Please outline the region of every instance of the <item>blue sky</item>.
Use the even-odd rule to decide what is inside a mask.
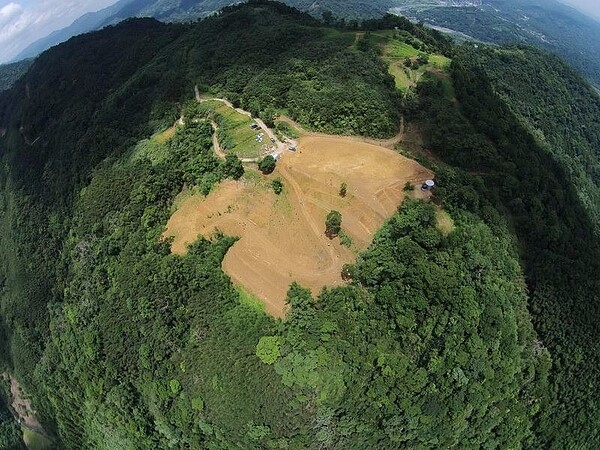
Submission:
[[[84,13],[101,9],[116,2],[118,0],[0,0],[0,63],[8,61],[28,45],[40,38],[44,37],[53,31],[67,26]]]

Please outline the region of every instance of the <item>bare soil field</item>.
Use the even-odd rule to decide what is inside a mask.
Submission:
[[[267,312],[276,317],[284,317],[286,309],[285,297],[290,284],[295,280],[317,295],[323,287],[342,285],[341,269],[344,264],[354,262],[357,253],[366,249],[370,244],[374,234],[396,210],[404,197],[403,187],[407,181],[419,186],[426,179],[434,177],[431,171],[387,148],[347,138],[332,136],[305,136],[299,140],[298,151],[282,153],[274,173],[267,178],[250,169],[241,181],[226,181],[205,198],[201,196],[184,196],[168,223],[165,236],[173,236],[172,252],[183,255],[188,245],[202,235],[208,237],[217,229],[225,234],[241,237],[230,250],[223,261],[223,268],[233,281],[263,301]],[[325,235],[325,218],[332,209],[342,213],[342,230],[353,240],[350,248],[341,245],[339,238],[330,241]],[[271,189],[271,180],[280,177],[285,189],[278,197]],[[343,198],[339,196],[340,184],[347,183],[347,195]]]

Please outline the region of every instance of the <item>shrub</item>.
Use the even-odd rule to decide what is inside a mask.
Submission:
[[[326,228],[325,232],[326,236],[332,239],[340,234],[341,228],[342,217],[340,212],[336,211],[331,211],[328,215],[326,221]]]
[[[275,194],[280,195],[283,190],[283,184],[280,178],[278,178],[274,180],[273,179],[272,186],[275,193]]]

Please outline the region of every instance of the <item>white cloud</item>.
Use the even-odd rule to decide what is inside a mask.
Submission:
[[[23,0],[19,3],[12,2],[2,6],[2,0],[0,0],[0,63],[9,60],[30,44],[54,31],[67,26],[80,16],[86,12],[98,10],[116,2],[116,0],[35,0],[31,1]]]
[[[18,15],[22,13],[23,9],[21,5],[14,3],[9,3],[0,9],[0,30],[3,30],[6,25]]]

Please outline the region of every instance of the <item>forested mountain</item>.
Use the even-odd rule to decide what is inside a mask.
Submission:
[[[430,25],[441,27],[461,32],[478,40],[495,43],[516,43],[532,45],[549,51],[558,55],[575,67],[595,84],[600,86],[600,41],[600,22],[556,0],[485,0],[478,6],[452,7],[435,2],[420,0],[397,0],[393,11]]]
[[[165,24],[152,19],[135,19],[72,39],[43,53],[13,88],[0,94],[0,370],[17,378],[28,392],[45,428],[60,449],[201,449],[596,448],[599,443],[597,393],[600,387],[598,336],[600,243],[597,228],[598,150],[598,96],[571,70],[544,53],[521,47],[454,46],[440,34],[393,15],[364,23],[364,34],[337,23],[335,29],[281,3],[254,0],[193,24]],[[205,193],[233,174],[213,150],[213,127],[193,101],[194,87],[212,96],[223,97],[265,119],[284,113],[314,131],[384,137],[396,135],[402,115],[409,135],[418,136],[399,147],[435,170],[438,187],[433,202],[406,200],[348,272],[350,283],[323,291],[315,298],[297,283],[290,286],[286,320],[276,320],[243,300],[220,265],[236,238],[220,234],[195,242],[185,256],[175,255],[162,235],[178,194],[193,185]],[[139,145],[183,116],[184,123],[171,138],[140,154]],[[403,60],[405,77],[420,73],[415,82],[400,90],[389,65]],[[20,446],[13,424],[0,409],[0,438]],[[436,220],[440,207],[451,213],[453,228],[443,233]],[[421,65],[433,55],[452,59],[451,67]],[[392,51],[416,56],[386,57]]]
[[[152,17],[164,22],[181,22],[192,21],[215,13],[225,6],[239,3],[239,0],[119,0],[117,3],[94,13],[88,13],[79,18],[71,25],[55,32],[33,43],[17,55],[14,59],[16,61],[37,56],[41,52],[68,39],[73,36],[100,29],[105,26],[112,25],[131,17]],[[320,18],[324,12],[331,12],[334,16],[351,20],[361,20],[383,16],[393,4],[393,0],[325,0],[318,2],[307,0],[285,0],[284,3],[310,13]]]
[[[31,58],[14,63],[10,64],[6,64],[0,65],[0,91],[8,90],[20,77],[26,73],[32,62]]]

